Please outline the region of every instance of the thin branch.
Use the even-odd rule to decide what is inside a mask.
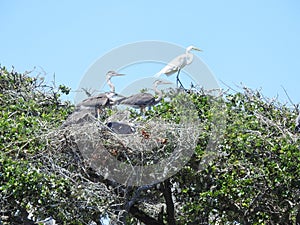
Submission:
[[[293,102],[288,94],[286,90],[283,86],[281,86],[283,89],[286,95],[289,100],[289,101],[295,108],[297,112],[299,112],[298,107],[298,105],[293,103]]]
[[[86,88],[81,88],[89,98],[90,97],[92,96],[91,90]]]
[[[226,83],[221,80],[219,81],[224,85],[230,90],[234,91],[234,92],[238,93],[238,91],[234,89],[230,86],[226,84]]]
[[[171,184],[169,180],[170,179],[166,180],[165,179],[162,189],[163,195],[165,199],[166,203],[167,219],[168,225],[176,225],[175,215],[173,199],[172,198]]]
[[[129,211],[130,209],[138,199],[140,196],[141,191],[148,190],[152,188],[153,187],[154,187],[153,183],[152,185],[145,185],[138,188],[135,192],[131,200],[129,201],[128,202],[125,207],[126,211]]]
[[[133,205],[130,209],[129,213],[136,218],[147,225],[165,225],[165,224],[160,222],[152,217],[147,215],[146,213],[134,206]]]

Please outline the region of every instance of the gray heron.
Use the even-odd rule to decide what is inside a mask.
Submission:
[[[157,104],[161,101],[162,97],[162,92],[158,89],[158,85],[167,84],[171,84],[173,83],[161,80],[155,80],[153,84],[153,88],[155,92],[158,96],[156,99],[155,96],[149,93],[140,93],[132,95],[131,96],[122,98],[116,101],[117,104],[128,105],[134,108],[140,108],[141,113],[143,113],[145,108],[145,107],[149,107]]]
[[[96,117],[97,115],[99,118],[100,111],[102,108],[110,106],[113,104],[113,97],[117,96],[117,94],[115,92],[115,87],[113,83],[111,82],[111,78],[115,76],[124,76],[124,74],[120,74],[115,72],[116,71],[108,71],[106,75],[106,81],[110,88],[110,92],[102,93],[95,96],[90,97],[77,104],[75,110],[79,110],[88,108],[89,109],[95,109],[96,113]]]
[[[94,120],[95,118],[100,116],[100,112],[104,107],[108,107],[112,105],[114,100],[112,98],[118,95],[115,92],[115,87],[111,81],[111,78],[115,76],[122,76],[125,74],[120,74],[113,71],[108,71],[106,75],[106,80],[110,88],[110,92],[102,93],[95,96],[90,97],[84,100],[76,105],[75,110],[66,120],[62,125],[62,129],[63,128],[72,124],[76,124],[95,121]],[[95,117],[94,116],[91,115],[95,115]]]
[[[134,126],[126,123],[114,121],[111,121],[106,124],[114,133],[119,134],[130,134],[135,133],[136,130],[135,130]]]
[[[169,62],[162,70],[158,72],[155,76],[158,77],[163,74],[169,76],[177,72],[176,80],[177,88],[179,82],[180,84],[181,89],[183,86],[179,78],[179,76],[181,69],[187,65],[191,64],[193,60],[193,55],[191,52],[192,50],[201,51],[203,51],[202,50],[194,46],[190,46],[186,48],[186,52],[185,53],[178,56]]]

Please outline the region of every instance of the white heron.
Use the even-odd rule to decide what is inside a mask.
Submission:
[[[155,92],[158,96],[156,99],[155,96],[149,93],[140,93],[132,95],[128,97],[125,97],[116,101],[117,105],[118,104],[128,105],[135,108],[140,108],[141,113],[143,113],[146,106],[147,107],[152,106],[157,104],[161,101],[162,97],[162,92],[158,89],[158,85],[167,84],[171,84],[173,83],[161,80],[156,80],[153,84],[153,88]]]
[[[179,78],[179,76],[181,69],[187,65],[191,64],[193,60],[193,55],[191,52],[192,50],[201,51],[203,51],[202,50],[194,46],[190,46],[186,48],[186,52],[185,53],[178,56],[169,62],[162,70],[158,72],[155,76],[158,77],[163,74],[169,76],[177,72],[176,81],[177,86],[178,88],[178,83],[180,83],[180,87],[184,87],[183,86]]]

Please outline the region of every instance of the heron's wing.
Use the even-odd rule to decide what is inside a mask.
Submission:
[[[108,104],[109,100],[109,99],[106,94],[99,94],[99,95],[91,97],[88,98],[84,100],[78,104],[77,103],[76,108],[86,107],[90,107],[103,106],[107,104]]]
[[[186,54],[183,54],[178,56],[168,63],[158,74],[167,74],[165,75],[169,76],[173,74],[186,65],[187,65]]]
[[[90,123],[95,121],[96,119],[94,115],[95,113],[95,109],[91,108],[87,108],[83,109],[80,110],[76,111],[75,111],[71,114],[68,117],[64,122],[61,127],[62,128],[64,128],[74,124]]]
[[[128,97],[121,101],[120,104],[123,104],[133,106],[146,106],[150,104],[155,101],[155,99],[153,95],[149,93],[140,93]]]

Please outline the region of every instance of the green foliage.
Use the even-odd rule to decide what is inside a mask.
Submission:
[[[179,95],[171,101],[165,101],[146,112],[145,119],[133,110],[131,116],[142,121],[158,116],[163,119],[177,123],[187,121],[200,120],[201,128],[195,152],[188,164],[168,181],[173,185],[172,189],[175,217],[178,224],[294,224],[300,207],[300,155],[298,134],[294,134],[296,112],[274,100],[265,99],[260,92],[246,89],[241,93],[222,93],[220,98],[201,92]],[[82,161],[66,137],[55,130],[73,110],[73,106],[60,100],[61,94],[69,94],[70,88],[60,84],[57,88],[45,84],[41,78],[6,70],[3,66],[0,70],[0,102],[1,106],[0,129],[0,219],[5,224],[31,224],[38,219],[53,216],[59,224],[87,224],[91,221],[97,221],[100,215],[109,214],[111,218],[124,206],[129,195],[134,195],[134,188],[127,188],[128,192],[122,195],[121,189],[81,165]],[[157,209],[163,204],[170,208],[166,195],[167,184],[163,182],[141,194],[141,198],[133,205],[136,211],[129,211],[127,217],[131,224],[136,224],[145,213],[155,219],[161,217],[160,221],[165,224],[170,216],[165,210],[160,215]],[[188,112],[182,114],[186,106],[195,108],[196,113]],[[53,142],[53,136],[65,140],[58,145]],[[206,163],[205,159],[210,156],[209,152],[215,156],[211,161]],[[32,220],[28,217],[29,213],[33,215]],[[114,111],[110,110],[107,114],[111,115]]]
[[[54,195],[62,199],[70,196],[68,193],[68,182],[49,174],[45,174],[38,169],[41,162],[36,162],[34,159],[36,155],[41,154],[46,149],[47,141],[44,136],[48,131],[60,125],[67,115],[72,109],[68,103],[63,104],[59,99],[61,87],[57,90],[53,87],[45,85],[42,78],[34,77],[29,77],[28,74],[20,74],[13,71],[9,72],[4,68],[0,68],[0,87],[1,91],[0,98],[1,109],[0,126],[0,174],[1,220],[10,224],[22,224],[28,222],[27,219],[28,212],[32,212],[36,216],[40,217],[51,212],[55,213],[56,209],[48,205],[58,200],[53,198]],[[44,208],[48,208],[46,212]]]
[[[181,199],[184,211],[190,215],[188,223],[202,222],[203,218],[211,223],[223,223],[236,221],[242,224],[292,224],[299,209],[300,172],[299,168],[300,154],[298,137],[292,133],[294,126],[293,122],[296,115],[287,108],[276,104],[276,102],[266,102],[259,93],[246,89],[245,93],[228,94],[225,98],[227,117],[226,126],[223,139],[217,150],[222,151],[222,156],[218,158],[204,170],[196,172],[198,167],[187,166],[175,179],[180,183],[182,191],[177,197]],[[182,222],[186,224],[186,217],[182,216]],[[189,164],[195,165],[194,158]],[[186,204],[188,197],[193,199]],[[196,150],[196,154],[202,153]]]

